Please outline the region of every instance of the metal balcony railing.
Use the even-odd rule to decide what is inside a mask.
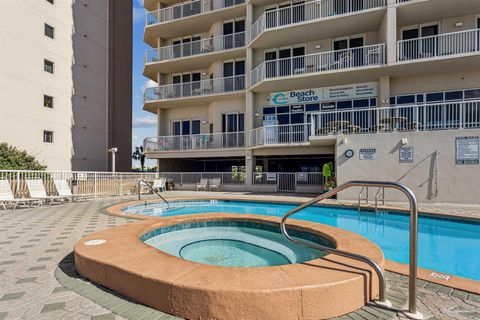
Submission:
[[[249,139],[249,146],[271,145],[286,144],[293,144],[304,143],[309,142],[309,137],[311,133],[310,124],[308,123],[301,124],[275,125],[261,127],[254,129],[250,131]]]
[[[173,84],[156,87],[147,88],[144,95],[144,102],[167,100],[179,98],[203,96],[240,91],[245,90],[245,75],[236,76],[221,78],[209,79],[198,81],[177,84]]]
[[[340,111],[312,113],[311,136],[321,136],[345,134],[381,133],[411,131],[425,131],[480,128],[480,100],[473,100],[471,101],[445,102],[432,104],[395,106],[396,107],[352,109]]]
[[[433,36],[398,41],[397,52],[398,61],[407,61],[421,59],[425,59],[445,56],[480,52],[480,28],[471,30],[449,33],[441,34]]]
[[[263,32],[268,29],[290,25],[334,16],[372,9],[386,6],[386,0],[320,0],[306,3],[296,4],[289,7],[281,8],[264,12],[254,23],[250,30],[251,42]]]
[[[147,12],[146,17],[146,26],[153,25],[187,17],[207,12],[218,10],[245,3],[245,0],[198,0],[179,4],[150,12]]]
[[[241,47],[245,47],[245,32],[241,32],[232,34],[209,38],[191,42],[167,46],[149,50],[146,52],[145,63],[150,63],[160,61],[170,60],[192,56],[207,54],[214,52],[219,52]]]
[[[352,68],[358,68],[370,66],[381,65],[385,64],[384,43],[362,47],[318,53],[301,56],[265,61],[258,66],[252,71],[251,78],[252,85],[266,79],[278,78],[287,76],[331,71]]]
[[[216,133],[188,135],[147,137],[144,141],[144,151],[149,152],[185,151],[233,149],[241,148],[245,147],[245,132],[231,132],[227,133]]]

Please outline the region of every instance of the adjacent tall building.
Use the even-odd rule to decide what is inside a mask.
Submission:
[[[131,171],[131,143],[132,19],[132,1],[94,0],[1,0],[0,8],[0,141],[26,150],[51,170],[85,170],[106,171],[110,168],[108,148],[118,147],[116,170]]]
[[[158,116],[158,136],[144,139],[148,158],[158,159],[159,171],[180,172],[246,172],[240,184],[228,174],[222,174],[225,188],[271,191],[320,191],[323,187],[322,166],[333,161],[337,183],[359,179],[399,181],[414,189],[421,201],[478,202],[478,198],[469,186],[480,184],[479,148],[480,124],[480,0],[318,0],[312,1],[236,0],[199,0],[181,3],[169,0],[145,0],[146,16],[145,40],[153,49],[146,52],[144,74],[159,84],[146,90],[144,108]],[[383,197],[382,191],[373,190],[369,195]],[[344,196],[357,199],[358,191]],[[399,196],[390,192],[385,198],[393,199]]]

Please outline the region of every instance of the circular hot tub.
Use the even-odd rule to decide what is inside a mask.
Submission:
[[[321,319],[339,316],[360,308],[378,295],[378,280],[373,270],[361,262],[296,245],[287,241],[279,231],[280,218],[274,217],[218,213],[211,213],[142,221],[91,234],[80,240],[74,247],[75,264],[79,274],[129,298],[167,313],[190,319]],[[369,257],[383,268],[384,258],[378,246],[359,235],[330,226],[292,219],[289,223],[289,233],[297,238]],[[87,245],[93,240],[103,239],[96,245]]]

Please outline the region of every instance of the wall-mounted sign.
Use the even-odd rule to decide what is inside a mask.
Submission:
[[[365,148],[359,150],[359,159],[362,160],[375,160],[376,158],[376,149],[374,148]]]
[[[297,181],[302,182],[307,182],[308,178],[307,180],[307,173],[302,172],[298,172],[297,175]]]
[[[350,158],[352,158],[354,155],[354,151],[351,149],[349,149],[344,152],[345,157]]]
[[[479,164],[480,160],[479,155],[479,141],[480,141],[478,136],[470,136],[466,137],[456,137],[456,164],[460,165],[464,165]]]
[[[399,162],[402,163],[412,163],[414,159],[414,151],[413,147],[409,146],[410,147],[401,147],[399,150]]]
[[[276,173],[266,173],[266,180],[269,181],[276,181],[276,177],[277,177]]]
[[[312,103],[328,101],[332,101],[350,99],[377,97],[378,93],[378,82],[369,82],[367,83],[355,84],[343,86],[327,87],[281,92],[270,93],[270,105],[284,105],[304,103]]]

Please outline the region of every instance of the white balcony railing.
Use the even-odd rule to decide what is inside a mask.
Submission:
[[[452,55],[473,53],[474,52],[480,52],[480,29],[475,29],[473,30],[463,31],[413,39],[398,41],[398,61],[405,61],[438,57]]]
[[[150,12],[147,12],[146,17],[146,26],[148,26],[196,15],[203,13],[222,9],[236,5],[243,4],[246,0],[196,0],[198,1],[193,1],[175,5]]]
[[[144,140],[144,151],[149,152],[184,151],[233,149],[245,147],[245,136],[244,132],[231,132],[229,133],[220,133],[204,134],[188,135],[166,136],[149,137]]]
[[[249,142],[249,146],[271,145],[286,144],[296,144],[309,142],[309,137],[311,133],[310,124],[305,123],[303,124],[299,124],[277,125],[266,126],[257,128],[250,131]]]
[[[231,77],[219,78],[190,82],[177,84],[173,84],[156,87],[147,88],[144,95],[144,102],[148,102],[190,97],[205,96],[210,95],[227,93],[241,91],[245,89],[245,75],[240,75]]]
[[[324,112],[312,114],[312,125],[311,130],[312,136],[319,136],[345,134],[379,133],[403,131],[426,131],[480,128],[480,100],[471,100],[473,101],[449,102],[433,104],[399,106],[380,108],[355,109],[342,111]]]
[[[368,46],[313,54],[288,58],[265,61],[252,70],[251,79],[252,86],[253,85],[265,79],[269,79],[289,76],[293,75],[306,74],[353,68],[357,68],[383,65],[385,60],[384,55],[384,44],[377,44]]]
[[[245,32],[238,33],[194,41],[186,43],[162,47],[155,49],[148,50],[146,54],[145,61],[147,63],[169,60],[210,53],[215,52],[219,52],[236,48],[245,47]]]
[[[386,0],[321,0],[293,5],[292,6],[264,12],[253,24],[250,30],[251,41],[267,29],[279,27],[335,16],[345,14],[386,6]]]

